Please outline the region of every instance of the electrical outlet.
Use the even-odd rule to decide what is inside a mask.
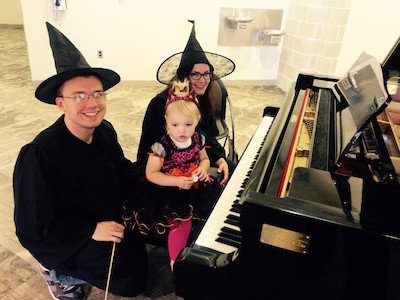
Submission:
[[[66,0],[54,0],[54,6],[55,10],[60,11],[65,11],[67,8],[66,4]]]
[[[98,58],[103,58],[103,51],[102,50],[98,50],[97,53]]]

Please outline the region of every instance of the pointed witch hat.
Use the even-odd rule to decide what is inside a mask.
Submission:
[[[35,92],[35,95],[40,101],[51,104],[55,104],[55,100],[59,87],[67,80],[77,76],[82,76],[93,75],[99,78],[103,85],[103,89],[107,90],[117,84],[120,80],[120,76],[115,72],[111,70],[102,68],[92,68],[87,62],[80,52],[72,43],[69,39],[53,26],[47,22],[46,23],[47,29],[55,63],[57,74],[43,81],[37,88]]]
[[[196,38],[195,31],[195,22],[192,20],[187,20],[193,24],[191,33],[186,46],[183,52],[176,53],[167,58],[159,67],[156,76],[158,81],[163,84],[169,84],[172,78],[182,69],[192,66],[197,63],[204,63],[208,64],[215,77],[221,78],[230,74],[234,71],[235,65],[232,60],[224,56],[217,54],[203,51],[203,50]]]

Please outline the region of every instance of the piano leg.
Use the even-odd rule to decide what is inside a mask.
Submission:
[[[344,299],[388,299],[388,281],[389,271],[390,251],[388,241],[385,237],[378,235],[374,235],[369,233],[351,230],[344,230],[344,244],[346,256],[346,264],[347,268],[346,277],[346,293]]]
[[[390,241],[389,244],[390,251],[391,253],[391,257],[389,263],[389,270],[388,291],[388,300],[395,300],[400,298],[400,243],[397,242],[399,241]]]

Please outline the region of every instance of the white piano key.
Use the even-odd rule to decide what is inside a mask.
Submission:
[[[223,253],[229,253],[237,251],[238,249],[235,247],[216,241],[214,237],[205,237],[196,243],[196,245],[205,247],[219,251]]]
[[[231,212],[230,210],[234,201],[238,198],[237,194],[242,188],[241,186],[246,178],[248,172],[251,168],[252,163],[254,163],[259,153],[259,151],[273,121],[273,117],[266,116],[262,120],[240,160],[236,168],[213,210],[195,242],[195,245],[206,247],[226,254],[237,251],[237,248],[220,242],[215,241],[222,227],[229,227],[240,232],[240,227],[234,225],[228,224],[224,222],[229,214],[240,217],[240,213]]]

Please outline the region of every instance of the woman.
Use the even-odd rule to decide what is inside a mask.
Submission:
[[[189,78],[190,86],[194,90],[199,101],[202,114],[202,118],[197,128],[200,132],[206,136],[206,143],[207,153],[211,162],[211,166],[217,167],[217,173],[224,173],[220,185],[225,185],[234,168],[234,164],[226,159],[225,150],[218,142],[216,138],[218,131],[215,117],[212,112],[212,106],[214,101],[219,101],[216,97],[216,90],[218,86],[214,79],[221,78],[233,72],[235,68],[235,64],[230,59],[220,55],[203,51],[195,36],[195,28],[194,21],[188,21],[193,23],[192,31],[184,51],[173,55],[166,59],[160,66],[157,73],[157,80],[164,84],[168,84],[177,77],[181,80],[185,78]],[[165,119],[163,118],[168,94],[168,88],[152,99],[148,107],[143,121],[142,130],[137,159],[139,163],[145,164],[147,160],[151,145],[156,139],[161,137],[165,132]],[[218,66],[218,70],[214,69],[214,66]]]

